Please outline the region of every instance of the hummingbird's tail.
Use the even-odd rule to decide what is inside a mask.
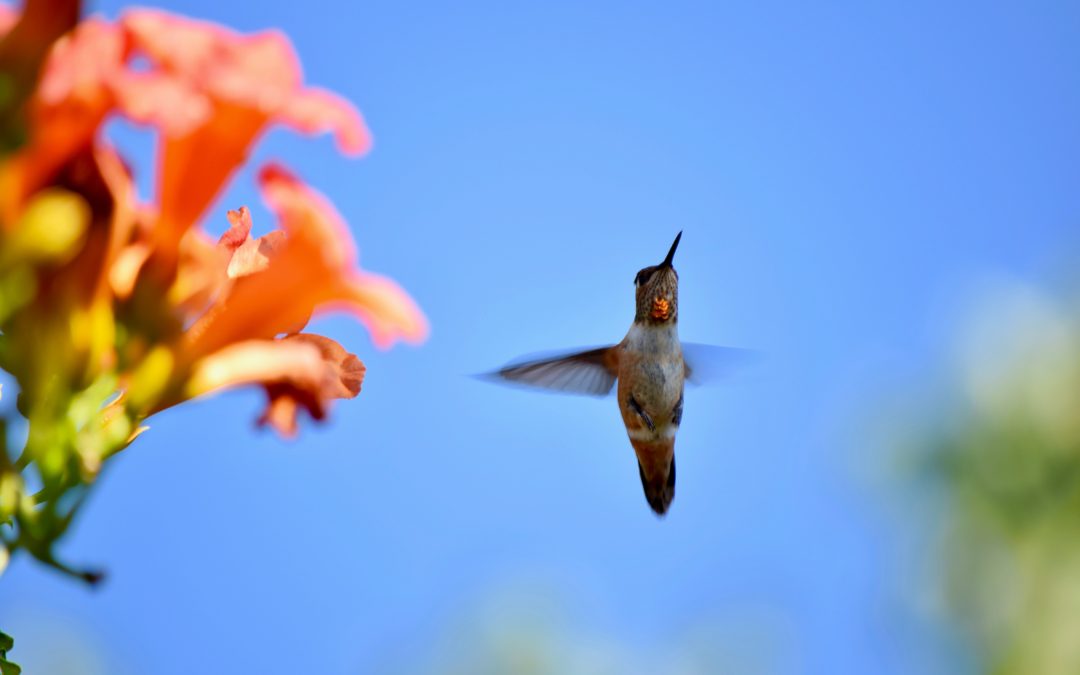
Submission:
[[[646,498],[650,506],[657,515],[661,516],[665,514],[674,498],[675,492],[675,480],[676,476],[674,455],[672,455],[670,463],[666,471],[662,470],[656,472],[651,476],[647,476],[644,468],[639,461],[639,473]]]

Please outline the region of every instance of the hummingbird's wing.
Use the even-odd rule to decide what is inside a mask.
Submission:
[[[718,381],[728,376],[740,367],[747,365],[760,358],[760,354],[753,350],[683,342],[682,348],[686,371],[686,380],[692,384],[699,385]]]
[[[557,355],[534,356],[522,361],[510,364],[490,374],[493,379],[561,392],[597,396],[604,396],[610,393],[616,380],[618,369],[618,354],[613,345]]]

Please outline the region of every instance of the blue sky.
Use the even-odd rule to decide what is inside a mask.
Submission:
[[[898,563],[896,526],[856,467],[887,451],[861,434],[896,390],[940,375],[965,296],[987,275],[1053,281],[1064,271],[1080,217],[1080,76],[1079,11],[1066,3],[757,3],[719,8],[716,3],[243,3],[177,2],[165,7],[246,30],[280,26],[293,38],[309,82],[339,91],[360,106],[375,135],[375,150],[359,162],[338,157],[331,142],[275,131],[255,150],[252,163],[281,158],[332,199],[353,227],[364,267],[397,278],[426,310],[433,332],[425,346],[376,352],[360,327],[339,316],[316,324],[363,357],[369,369],[360,398],[335,407],[332,422],[286,444],[251,428],[262,395],[242,391],[168,411],[111,468],[63,551],[73,561],[105,565],[110,580],[92,593],[19,558],[0,580],[0,624],[16,637],[16,661],[55,664],[57,640],[92,652],[73,672],[418,672],[452,663],[457,642],[483,644],[488,629],[552,611],[572,642],[603,645],[627,663],[669,663],[701,641],[718,650],[717,663],[753,664],[764,672],[910,672],[928,648],[919,631],[896,617],[893,579],[911,572]],[[528,352],[618,342],[633,316],[633,274],[662,257],[678,229],[685,233],[675,262],[681,277],[680,334],[686,340],[761,349],[769,358],[721,385],[689,391],[678,443],[678,495],[666,520],[652,517],[614,401],[558,397],[495,387],[466,377]],[[249,203],[261,232],[272,226],[248,169],[215,208],[211,229],[224,228],[224,210]],[[153,169],[144,137],[117,129],[143,177]],[[119,2],[97,8],[115,17]]]

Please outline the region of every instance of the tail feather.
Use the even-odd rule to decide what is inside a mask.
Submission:
[[[667,471],[661,472],[651,478],[647,477],[644,469],[639,461],[639,473],[646,498],[653,511],[659,516],[663,516],[667,511],[674,498],[676,473],[674,456],[673,455]]]

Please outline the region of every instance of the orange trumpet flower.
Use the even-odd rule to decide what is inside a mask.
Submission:
[[[244,161],[253,142],[272,123],[281,123],[306,133],[333,132],[343,154],[361,155],[370,145],[370,138],[360,114],[347,101],[325,90],[303,87],[300,65],[286,36],[274,30],[246,36],[214,24],[188,19],[157,10],[140,9],[127,12],[120,20],[134,55],[145,56],[154,67],[145,73],[129,73],[128,77],[140,82],[140,87],[127,87],[121,104],[128,117],[157,127],[161,131],[158,199],[161,213],[154,238],[168,260],[184,233],[197,221],[235,169]]]
[[[0,88],[9,95],[0,104],[0,365],[18,381],[18,414],[30,428],[22,449],[0,449],[0,572],[9,552],[24,549],[44,564],[91,583],[100,578],[97,572],[75,569],[55,558],[54,546],[68,528],[105,463],[144,430],[143,419],[164,408],[229,387],[258,385],[269,399],[258,422],[286,436],[296,435],[300,412],[322,421],[334,399],[356,397],[366,372],[361,360],[330,338],[300,332],[314,314],[335,309],[353,315],[368,328],[377,347],[425,339],[428,323],[412,299],[392,280],[360,269],[348,227],[329,201],[276,163],[261,168],[257,181],[281,228],[254,239],[248,209],[229,211],[230,229],[215,243],[198,224],[260,135],[272,124],[283,124],[307,134],[331,132],[344,155],[358,155],[371,145],[362,117],[350,103],[330,92],[303,86],[300,65],[286,36],[274,30],[245,36],[220,26],[149,9],[128,10],[117,22],[95,17],[77,23],[78,1],[27,0],[21,17],[0,4]],[[157,194],[150,204],[139,203],[129,167],[102,136],[103,123],[116,114],[157,131]]]

